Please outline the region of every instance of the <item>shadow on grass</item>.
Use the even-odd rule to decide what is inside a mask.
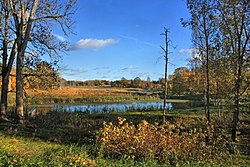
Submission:
[[[24,125],[11,123],[10,121],[0,121],[0,128],[1,134],[14,137],[19,136],[25,138],[34,139],[34,140],[38,139],[47,142],[47,141],[60,144],[66,145],[70,145],[87,146],[87,152],[90,156],[94,158],[98,156],[99,147],[95,144],[98,133],[103,126],[103,122],[113,122],[113,124],[118,124],[118,120],[117,117],[121,117],[126,118],[127,122],[131,122],[135,125],[138,125],[142,120],[146,120],[150,123],[154,124],[156,122],[162,124],[162,111],[130,112],[121,112],[103,113],[89,114],[81,112],[63,112],[56,111],[52,112],[49,112],[45,114],[36,116],[34,117],[30,117]],[[189,128],[185,130],[190,130],[194,128],[204,126],[204,115],[203,110],[200,106],[199,108],[195,108],[182,110],[175,110],[167,112],[166,120],[174,124],[177,120]],[[245,155],[249,156],[249,143],[245,143],[241,142],[239,146],[241,150]],[[244,127],[245,132],[249,132],[249,125]],[[244,134],[244,137],[249,137],[249,134]],[[245,123],[249,123],[246,119]]]
[[[150,123],[156,123],[154,122],[162,123],[162,111],[132,112],[121,112],[105,113],[89,114],[81,112],[66,112],[52,111],[45,114],[32,117],[27,120],[25,124],[15,124],[11,122],[7,121],[0,121],[0,129],[4,134],[12,136],[20,136],[30,138],[38,138],[42,140],[65,144],[71,144],[73,143],[81,145],[91,145],[95,144],[96,137],[98,132],[103,126],[103,122],[109,122],[118,123],[117,117],[121,117],[126,118],[128,122],[131,122],[136,125],[140,123],[142,120],[146,120]],[[174,122],[175,118],[182,117],[185,115],[190,115],[195,114],[196,110],[192,111],[184,111],[186,112],[172,111],[166,114],[166,119],[170,122]]]

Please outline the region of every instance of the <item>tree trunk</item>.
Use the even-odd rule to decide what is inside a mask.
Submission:
[[[3,79],[2,77],[2,83],[1,98],[1,115],[5,117],[7,112],[7,102],[8,86],[8,82],[9,84],[8,78],[4,77]]]
[[[164,77],[164,99],[163,114],[163,121],[165,124],[166,118],[165,118],[166,116],[167,106],[166,102],[168,90],[167,89],[168,84],[167,81],[167,77],[168,61],[168,34],[169,30],[165,28],[163,29],[166,31],[162,34],[160,35],[165,35],[165,48],[162,47],[162,48],[165,53],[165,68],[164,72],[165,70]]]
[[[20,123],[24,123],[24,115],[23,98],[23,83],[22,74],[22,70],[23,64],[22,66],[23,60],[23,55],[19,53],[18,53],[16,65],[16,107],[17,121]]]
[[[235,85],[236,83],[235,98],[235,107],[233,115],[233,121],[232,130],[232,134],[231,138],[234,143],[236,140],[237,124],[238,124],[240,108],[239,104],[240,88],[240,78],[238,75],[238,80],[237,78]]]
[[[13,63],[15,58],[17,45],[16,40],[13,47],[13,48],[10,55],[8,63],[7,62],[7,54],[4,56],[3,57],[2,77],[2,83],[1,96],[1,100],[0,105],[1,103],[1,109],[0,116],[5,117],[6,115],[7,110],[8,106],[8,100],[7,102],[8,96],[8,91],[9,79]]]
[[[18,121],[20,123],[24,123],[24,113],[23,94],[23,80],[22,76],[23,64],[23,59],[28,42],[29,41],[32,24],[34,20],[34,17],[39,0],[34,0],[33,4],[32,5],[31,10],[28,17],[27,13],[21,17],[26,18],[28,18],[28,20],[25,26],[24,25],[24,20],[21,19],[21,21],[19,24],[18,19],[15,20],[16,24],[16,25],[20,26],[20,29],[17,36],[18,40],[18,51],[16,63],[16,111],[18,118],[17,122]],[[23,10],[25,9],[22,9],[22,12],[25,13]],[[25,32],[24,34],[24,30],[26,28]],[[17,16],[15,12],[16,18]],[[20,38],[23,37],[24,35],[24,38]]]
[[[7,62],[7,54],[3,56],[3,60],[2,75],[2,81],[1,98],[1,111],[0,116],[1,114],[4,118],[6,115],[6,114],[8,106],[8,100],[7,102],[8,96],[8,91],[9,79],[12,68],[13,63],[15,58],[17,45],[16,39],[15,42],[13,46],[13,48],[10,55],[8,63]]]
[[[166,118],[165,119],[166,116],[167,106],[166,102],[167,96],[167,62],[168,62],[166,57],[165,69],[165,73],[164,88],[164,104],[163,117],[163,121],[165,124]]]
[[[2,82],[1,97],[1,117],[4,117],[2,118],[6,117],[7,109],[7,100],[8,90],[9,78],[7,77],[10,77],[3,74],[2,77]]]
[[[3,118],[7,117],[6,116],[7,108],[7,102],[8,86],[9,80],[7,79],[9,79],[7,74],[7,70],[6,66],[7,62],[7,49],[8,45],[6,45],[6,41],[4,41],[4,47],[2,57],[2,81],[1,98],[1,112],[0,116]]]
[[[209,46],[210,48],[209,43],[209,34],[206,26],[205,26],[207,22],[206,18],[204,16],[203,20],[204,28],[205,37],[206,53],[206,111],[207,121],[209,125],[210,123],[210,84],[209,71],[210,73],[209,64],[209,59],[210,51]]]
[[[209,62],[208,58],[208,54],[207,56],[207,60],[206,71],[206,114],[208,123],[209,125],[211,120],[210,119],[210,88],[209,73],[209,65],[208,60]]]
[[[8,54],[8,50],[9,34],[9,30],[8,32],[9,26],[9,17],[10,17],[9,13],[6,9],[7,5],[8,7],[8,2],[4,2],[2,5],[4,6],[2,10],[5,12],[2,12],[6,14],[4,15],[5,19],[5,23],[4,32],[3,38],[4,37],[2,48],[2,56],[1,54],[2,60],[2,75],[1,73],[2,78],[2,82],[1,97],[1,108],[0,117],[4,118],[6,117],[7,107],[7,102],[8,88],[9,78],[10,70],[9,72],[7,66]]]
[[[239,100],[240,96],[241,80],[242,68],[243,60],[243,56],[242,58],[240,54],[238,56],[238,61],[239,63],[237,71],[237,78],[235,82],[235,102],[234,102],[235,104],[233,116],[232,135],[231,138],[234,143],[236,140],[237,124],[238,124],[240,108],[239,102],[240,102]]]

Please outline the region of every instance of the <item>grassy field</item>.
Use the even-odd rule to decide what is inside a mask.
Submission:
[[[30,105],[63,104],[72,104],[90,102],[88,103],[103,102],[122,102],[145,101],[158,101],[163,100],[161,96],[162,92],[161,91],[149,92],[143,92],[142,89],[134,88],[113,88],[91,87],[82,87],[78,88],[64,88],[47,90],[43,90],[29,89],[25,91],[25,95],[24,102],[26,106]],[[167,102],[172,102],[176,103],[181,102],[187,102],[190,100],[194,100],[198,101],[201,99],[193,96],[170,96]],[[8,101],[9,106],[15,106],[15,94],[10,91]]]
[[[89,115],[85,113],[78,112],[74,113],[62,112],[50,112],[45,115],[30,118],[25,125],[13,124],[9,122],[0,122],[0,166],[250,166],[249,153],[249,143],[250,117],[248,112],[242,113],[240,119],[240,125],[238,137],[238,143],[225,142],[230,139],[230,129],[228,129],[228,122],[231,116],[230,113],[224,113],[219,116],[216,110],[212,110],[212,125],[211,137],[207,143],[202,136],[205,134],[207,126],[203,114],[202,108],[195,108],[191,109],[170,111],[167,115],[167,126],[162,123],[162,115],[161,111],[147,112],[133,112]],[[152,153],[155,147],[160,150],[164,149],[158,143],[163,141],[165,140],[166,147],[172,146],[160,154]],[[161,140],[155,140],[157,135],[162,135],[163,133],[169,137]],[[133,145],[134,139],[137,135],[139,144]],[[127,119],[125,122],[119,122],[118,117]],[[144,147],[139,147],[142,143],[149,144]],[[147,154],[137,154],[141,151]],[[132,146],[138,150],[134,152]],[[182,147],[175,147],[179,144]],[[105,144],[104,139],[108,139]],[[150,149],[144,149],[152,147],[151,152]],[[107,122],[105,126],[102,123]],[[206,147],[202,146],[206,143]],[[131,134],[132,130],[135,133]],[[109,135],[105,136],[106,132]]]
[[[26,92],[26,96],[25,100],[26,104],[37,104],[43,104],[66,103],[73,103],[94,102],[127,102],[137,100],[143,101],[146,100],[160,100],[159,96],[157,93],[145,92],[140,92],[141,89],[123,88],[124,89],[116,88],[84,87],[82,88],[69,88],[53,89],[48,91],[42,90],[27,90]]]

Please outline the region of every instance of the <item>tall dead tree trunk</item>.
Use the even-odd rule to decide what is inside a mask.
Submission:
[[[165,56],[164,54],[165,62],[164,78],[164,99],[163,114],[163,120],[164,124],[166,120],[167,104],[166,103],[167,99],[168,89],[167,91],[168,85],[167,78],[168,70],[167,72],[168,68],[168,44],[169,46],[168,41],[169,43],[168,38],[168,34],[169,30],[165,28],[164,29],[164,33],[160,34],[165,36],[165,48],[161,47],[164,52]]]

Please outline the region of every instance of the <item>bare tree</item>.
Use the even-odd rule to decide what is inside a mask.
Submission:
[[[165,48],[163,47],[161,47],[164,52],[165,63],[164,76],[164,99],[163,114],[163,121],[165,124],[166,118],[165,118],[166,116],[167,107],[166,103],[168,90],[167,89],[168,85],[167,81],[168,71],[168,49],[169,43],[168,34],[169,30],[168,29],[164,27],[164,33],[160,34],[165,36]]]

